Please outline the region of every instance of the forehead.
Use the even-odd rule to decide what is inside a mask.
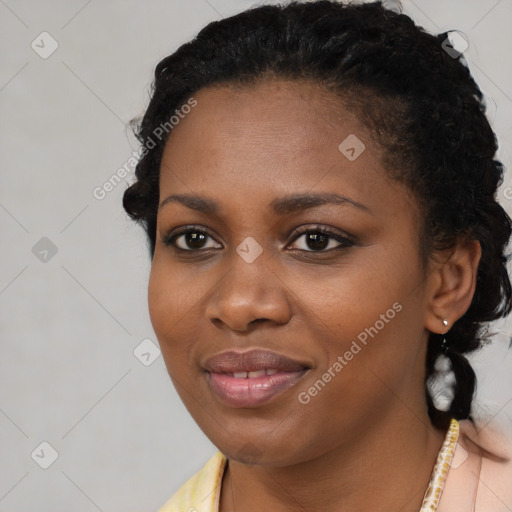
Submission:
[[[304,81],[268,80],[254,85],[238,87],[227,85],[205,88],[193,95],[198,104],[174,128],[168,139],[162,159],[160,178],[160,200],[172,193],[187,193],[194,192],[221,198],[227,202],[246,202],[253,199],[309,191],[336,191],[356,200],[378,202],[386,188],[396,188],[397,184],[390,181],[381,163],[381,150],[354,113],[348,110],[336,95],[318,84]]]
[[[366,127],[360,122],[356,114],[346,109],[342,99],[318,83],[306,80],[265,79],[254,84],[240,85],[219,84],[202,89],[193,95],[198,104],[173,130],[169,138],[167,146],[173,146],[173,139],[178,131],[182,137],[205,137],[226,144],[241,140],[248,149],[252,146],[264,144],[272,146],[274,150],[280,149],[289,156],[307,151],[310,145],[321,141],[328,142],[325,135],[335,135],[334,142],[346,132],[351,131],[372,143],[368,138]],[[200,139],[195,142],[200,146]]]

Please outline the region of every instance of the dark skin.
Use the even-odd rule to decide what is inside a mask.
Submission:
[[[381,150],[354,114],[347,111],[336,96],[315,83],[269,79],[250,87],[236,88],[225,85],[206,88],[193,95],[199,104],[173,130],[165,147],[160,174],[160,202],[172,194],[197,194],[218,202],[217,214],[200,212],[173,200],[158,211],[157,240],[148,289],[150,316],[170,375],[183,402],[201,429],[230,461],[222,482],[219,512],[271,510],[277,512],[301,510],[347,512],[376,510],[418,512],[445,432],[435,429],[428,418],[424,394],[426,344],[429,332],[444,333],[469,308],[476,285],[476,274],[481,254],[478,241],[460,242],[453,250],[431,255],[427,268],[422,267],[418,241],[421,220],[413,194],[406,187],[390,179],[381,162]],[[212,392],[200,363],[210,356],[232,348],[241,349],[266,348],[307,363],[311,368],[298,383],[258,407],[234,408],[222,403]],[[403,307],[333,379],[305,405],[298,400],[298,394],[308,390],[366,328],[372,326],[396,302]],[[327,204],[279,215],[269,207],[272,200],[291,194],[333,192],[359,203]],[[183,252],[160,241],[170,230],[190,225],[211,232],[202,245],[188,245],[185,235],[173,241]],[[325,249],[310,243],[310,235],[318,224],[341,236],[352,235],[352,245],[329,237]],[[367,147],[355,161],[348,161],[337,146],[350,134],[355,134]],[[248,237],[254,238],[264,251],[249,264],[235,250]]]

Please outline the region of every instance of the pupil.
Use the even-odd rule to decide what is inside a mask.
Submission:
[[[322,234],[308,234],[307,244],[310,249],[324,249],[328,244],[328,237]]]
[[[189,247],[196,248],[201,248],[203,243],[204,243],[205,235],[202,233],[188,233],[186,236],[186,242]]]

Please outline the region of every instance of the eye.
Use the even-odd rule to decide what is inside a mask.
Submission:
[[[351,238],[342,235],[322,226],[317,226],[301,232],[292,240],[296,241],[304,236],[304,242],[303,247],[298,249],[308,252],[328,252],[332,250],[337,250],[347,248],[353,246],[355,242]],[[332,246],[334,242],[334,248]]]
[[[223,246],[216,242],[214,238],[209,234],[207,230],[195,228],[196,227],[189,227],[176,232],[172,232],[162,237],[162,242],[167,246],[173,246],[178,250],[190,252],[208,249],[215,249],[220,248]],[[211,241],[210,246],[206,243],[209,238]]]
[[[295,242],[304,236],[304,242],[297,250],[308,252],[326,252],[352,247],[355,243],[352,239],[322,226],[315,226],[301,232],[297,233],[292,242]],[[190,226],[177,231],[172,231],[162,237],[162,243],[167,246],[172,246],[180,251],[187,252],[197,252],[212,249],[218,249],[222,248],[222,244],[218,243],[207,229]]]

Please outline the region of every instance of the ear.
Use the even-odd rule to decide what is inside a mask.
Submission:
[[[478,240],[460,240],[454,249],[435,254],[429,270],[426,302],[426,311],[425,326],[429,331],[440,334],[447,332],[456,321],[469,309],[475,292],[477,272],[481,256],[481,246]],[[448,321],[447,327],[443,323],[444,318]]]

